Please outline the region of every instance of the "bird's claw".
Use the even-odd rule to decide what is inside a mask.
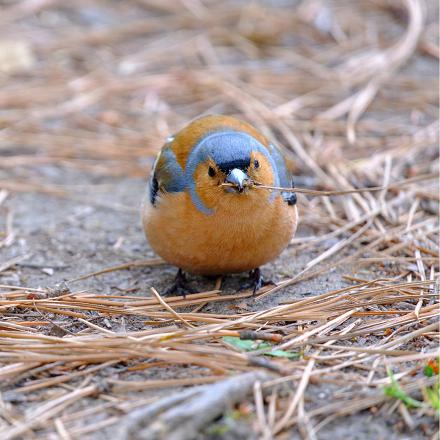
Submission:
[[[176,275],[174,283],[163,293],[164,296],[177,295],[181,295],[185,299],[187,294],[191,293],[195,293],[195,290],[191,288],[188,284],[185,273],[180,269],[179,269]]]
[[[269,280],[265,281],[262,276],[261,274],[261,270],[258,268],[255,269],[249,272],[249,277],[248,281],[247,281],[240,286],[239,291],[245,290],[252,289],[253,293],[253,296],[255,296],[256,292],[262,288],[262,287],[267,285],[274,284],[273,280]]]

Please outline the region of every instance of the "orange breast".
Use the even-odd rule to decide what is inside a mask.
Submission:
[[[154,207],[145,199],[142,215],[143,224],[148,241],[157,254],[169,263],[191,273],[213,275],[244,272],[258,267],[276,258],[289,243],[296,230],[297,222],[297,206],[290,206],[279,196],[271,202],[259,192],[254,190],[246,194],[228,194],[221,198],[212,215],[207,215],[197,210],[186,192],[162,194]]]

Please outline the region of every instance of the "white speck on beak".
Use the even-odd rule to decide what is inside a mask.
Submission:
[[[241,170],[237,168],[232,169],[226,178],[226,182],[232,183],[238,187],[240,191],[243,190],[244,185],[245,181],[249,180],[249,177]]]

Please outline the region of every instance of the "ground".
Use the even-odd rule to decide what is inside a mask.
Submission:
[[[245,390],[245,396],[230,402],[198,430],[198,438],[414,439],[437,438],[438,408],[425,390],[437,390],[434,378],[426,376],[426,364],[438,358],[438,84],[437,7],[435,2],[310,2],[80,1],[70,5],[57,1],[1,1],[0,35],[0,438],[123,438],[131,413],[189,388],[260,370],[271,375],[259,387]],[[250,121],[279,145],[291,162],[297,187],[321,190],[343,190],[386,185],[386,190],[328,197],[298,194],[300,221],[297,235],[281,257],[262,268],[265,276],[277,283],[256,295],[237,291],[246,274],[225,277],[218,292],[219,281],[190,275],[191,284],[201,295],[165,299],[174,312],[159,303],[150,288],[162,294],[172,282],[177,269],[158,261],[141,231],[140,209],[151,164],[164,139],[199,114],[228,113]],[[269,333],[272,345],[283,344],[284,355],[279,358],[263,355],[257,342],[248,353],[224,338],[240,336],[241,330],[254,330],[259,341]],[[391,381],[387,367],[418,407],[385,392]],[[146,430],[154,423],[145,417]]]

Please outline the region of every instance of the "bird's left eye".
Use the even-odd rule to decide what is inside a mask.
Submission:
[[[260,165],[258,160],[256,158],[254,161],[254,166],[256,169],[259,168]]]
[[[216,172],[214,168],[210,166],[208,169],[208,173],[210,177],[214,177],[216,174]]]

